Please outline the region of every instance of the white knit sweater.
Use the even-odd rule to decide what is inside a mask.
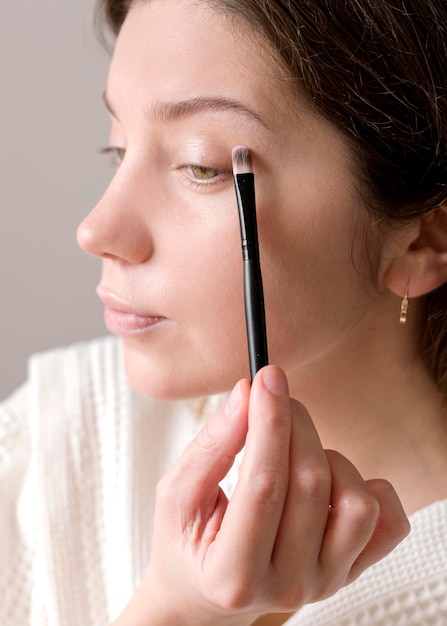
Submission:
[[[126,604],[148,564],[150,553],[155,485],[196,433],[205,419],[224,401],[222,396],[182,402],[157,402],[139,396],[129,388],[123,371],[120,344],[112,337],[34,356],[30,361],[28,382],[0,407],[0,626],[107,626]],[[447,626],[447,501],[441,501],[421,510],[412,517],[412,533],[392,554],[362,575],[358,581],[328,600],[305,608],[289,621],[290,626]],[[224,488],[230,493],[237,478],[236,466],[227,478]]]

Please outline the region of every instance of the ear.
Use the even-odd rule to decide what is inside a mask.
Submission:
[[[416,238],[411,241],[402,256],[398,256],[392,260],[385,274],[385,283],[389,290],[402,297],[408,288],[408,297],[416,297],[424,295],[432,291],[447,281],[447,208],[446,203],[422,217],[419,223],[419,232]]]

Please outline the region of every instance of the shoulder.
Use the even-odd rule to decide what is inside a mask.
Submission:
[[[119,341],[113,337],[106,337],[78,343],[72,345],[51,350],[33,355],[29,361],[29,382],[31,386],[42,385],[42,393],[55,389],[56,384],[64,390],[84,384],[88,381],[97,381],[103,387],[107,381],[115,381],[122,373],[123,366],[122,353]]]
[[[29,400],[29,386],[25,384],[18,389],[8,398],[4,401],[0,403],[0,476],[2,476],[4,469],[11,457],[22,450],[26,442],[28,433],[27,429],[26,418],[28,412]]]
[[[23,536],[20,527],[20,497],[29,467],[30,445],[30,438],[27,420],[29,401],[29,387],[25,384],[6,400],[0,403],[0,566],[0,623],[23,625],[27,623],[28,613],[29,560],[30,552],[26,544],[28,536]]]
[[[409,536],[388,556],[362,574],[359,579],[327,600],[306,607],[290,620],[290,626],[379,626],[405,623],[406,626],[435,625],[447,623],[447,605],[445,601],[447,594],[447,500],[441,500],[417,512],[410,518],[412,530]]]
[[[26,383],[9,398],[0,404],[0,465],[12,447],[24,450],[27,441],[39,455],[51,451],[56,444],[59,454],[68,444],[63,445],[63,437],[69,437],[71,448],[77,439],[89,439],[82,446],[100,445],[104,442],[110,443],[114,436],[120,440],[122,430],[132,431],[135,439],[140,440],[139,428],[152,433],[149,442],[153,444],[156,436],[176,441],[181,446],[194,435],[208,413],[213,412],[218,405],[219,399],[206,399],[207,411],[203,411],[204,399],[177,401],[157,401],[137,394],[130,386],[126,377],[122,347],[118,338],[108,336],[38,353],[31,356],[28,365],[28,377]]]
[[[60,425],[66,415],[69,419],[74,414],[83,412],[88,404],[99,406],[106,402],[106,398],[124,377],[120,347],[117,340],[111,337],[85,342],[32,355],[28,364],[28,376],[26,382],[8,398],[0,403],[0,478],[2,490],[7,476],[18,473],[20,467],[23,473],[31,460],[31,449],[39,440],[40,425],[57,421]]]
[[[0,469],[2,453],[9,468],[16,462],[11,453],[12,447],[20,453],[22,462],[28,465],[34,475],[47,484],[56,472],[67,477],[68,483],[75,475],[78,487],[84,479],[88,482],[99,476],[98,483],[110,482],[112,476],[132,469],[137,474],[141,470],[154,480],[172,464],[209,415],[215,411],[220,401],[219,397],[169,401],[160,401],[142,396],[133,390],[127,380],[121,343],[117,338],[109,336],[35,354],[29,359],[28,378],[25,386],[0,406]],[[149,473],[146,466],[151,461],[154,471]]]
[[[30,436],[30,416],[36,412],[37,401],[48,405],[57,396],[59,401],[67,391],[75,389],[79,391],[83,382],[96,380],[103,389],[105,380],[113,381],[117,379],[122,368],[120,351],[118,343],[114,338],[104,338],[38,353],[31,356],[28,363],[28,376],[24,384],[4,400],[0,402],[0,468],[14,449],[18,447],[23,450]]]

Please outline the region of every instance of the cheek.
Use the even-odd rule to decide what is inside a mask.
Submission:
[[[169,250],[170,268],[168,274],[168,283],[173,294],[173,301],[178,314],[177,318],[191,362],[197,363],[197,367],[208,368],[210,372],[220,372],[220,377],[225,380],[224,388],[227,388],[229,376],[232,384],[236,377],[246,376],[248,371],[248,361],[246,339],[243,284],[243,265],[239,226],[236,211],[235,220],[222,219],[196,233],[191,232],[178,240],[177,250]],[[175,257],[175,265],[171,262]]]
[[[287,368],[314,357],[338,341],[342,333],[346,332],[363,312],[365,293],[362,278],[354,267],[352,259],[353,239],[351,214],[349,210],[342,211],[340,206],[323,202],[311,210],[311,203],[302,202],[299,206],[288,207],[282,204],[287,219],[277,216],[275,222],[259,222],[261,237],[260,245],[263,271],[270,360]]]
[[[222,303],[229,305],[240,293],[242,282],[242,256],[239,231],[237,221],[219,219],[214,223],[199,225],[180,235],[167,251],[164,266],[170,268],[167,272],[171,275],[172,287],[182,295],[177,300],[188,314],[198,320],[206,317],[206,312],[216,310],[223,316]]]
[[[191,248],[184,258],[185,267],[189,276],[189,289],[185,284],[183,290],[183,299],[185,307],[185,313],[192,322],[191,327],[198,334],[209,333],[208,342],[218,342],[223,350],[226,345],[235,350],[235,341],[240,341],[241,333],[245,332],[245,316],[244,311],[242,255],[239,231],[233,228],[219,231],[203,245],[199,256],[196,249]]]

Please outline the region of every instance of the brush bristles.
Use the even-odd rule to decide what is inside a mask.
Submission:
[[[235,147],[232,151],[232,157],[233,171],[234,175],[242,174],[253,173],[252,162],[251,155],[249,149],[243,146],[238,146],[240,147]]]

